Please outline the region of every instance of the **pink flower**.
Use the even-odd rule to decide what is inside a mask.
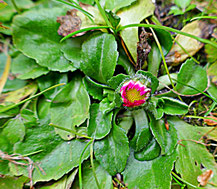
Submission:
[[[131,80],[125,83],[124,83],[120,90],[122,99],[124,103],[123,106],[130,107],[134,107],[139,106],[145,103],[147,99],[148,99],[150,95],[151,89],[146,87],[146,85],[144,85],[139,81],[135,81]]]

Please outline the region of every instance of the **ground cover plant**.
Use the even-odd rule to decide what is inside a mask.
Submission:
[[[79,1],[49,0],[0,0],[0,167],[0,189],[37,188],[67,189],[72,188],[96,189],[125,188],[133,189],[168,188],[217,188],[217,166],[216,162],[217,140],[217,108],[217,44],[216,40],[217,6],[216,1],[182,0],[166,1],[136,0],[83,0]]]

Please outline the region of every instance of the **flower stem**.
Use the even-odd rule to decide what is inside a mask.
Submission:
[[[18,14],[21,14],[21,12],[14,0],[11,0],[12,3]]]
[[[90,140],[86,145],[83,150],[80,156],[79,163],[79,188],[82,189],[83,189],[82,182],[82,165],[81,167],[82,162],[82,158],[84,153],[88,147],[93,141],[94,140]]]
[[[93,141],[90,146],[90,160],[92,168],[93,174],[94,177],[97,185],[98,189],[101,189],[99,182],[97,178],[94,164],[93,159],[93,147],[94,141]]]

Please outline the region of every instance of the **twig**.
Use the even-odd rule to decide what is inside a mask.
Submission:
[[[28,166],[28,176],[30,180],[30,189],[33,189],[33,182],[32,175],[34,168],[34,164],[32,160],[28,157],[24,157],[20,155],[16,154],[9,155],[5,153],[0,150],[0,156],[3,160],[7,160],[16,165]],[[29,163],[25,163],[17,162],[17,160],[20,161],[18,160],[23,160],[28,162]]]

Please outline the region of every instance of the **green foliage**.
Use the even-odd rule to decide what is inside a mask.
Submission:
[[[133,112],[133,116],[135,121],[136,128],[135,134],[131,141],[130,142],[131,147],[133,147],[136,152],[141,150],[142,149],[146,146],[147,146],[150,141],[152,138],[151,130],[150,130],[147,116],[144,110],[136,110]]]
[[[82,82],[82,79],[80,75],[75,75],[72,79],[55,97],[52,101],[51,107],[50,110],[51,118],[51,122],[56,125],[63,127],[63,128],[75,130],[74,126],[80,126],[89,116],[89,111],[90,101],[89,96]],[[65,140],[69,140],[73,138],[74,136],[73,134],[56,128],[56,132]]]
[[[155,138],[159,144],[161,148],[161,155],[170,154],[172,154],[174,150],[177,143],[177,135],[176,130],[172,127],[169,128],[169,130],[167,130],[165,125],[164,120],[156,120],[151,116],[149,116],[150,120],[150,127],[153,134]]]
[[[82,48],[82,58],[83,60],[81,64],[81,69],[85,74],[102,83],[107,83],[108,80],[113,76],[117,61],[118,55],[117,48],[117,44],[113,35],[104,33],[105,34],[99,34],[91,36],[83,43]]]
[[[96,173],[97,178],[101,187],[104,188],[112,189],[113,187],[112,183],[112,179],[111,175],[108,174],[100,164],[96,161],[94,161],[94,165]],[[93,175],[93,171],[90,165],[90,163],[88,160],[86,163],[85,161],[83,168],[82,167],[83,178],[82,176],[83,184],[83,188],[86,188],[93,189],[97,188],[96,182],[94,177]],[[72,187],[73,188],[77,188],[79,187],[78,178],[74,183]]]
[[[12,73],[19,75],[17,77],[17,78],[22,79],[34,79],[42,75],[44,75],[48,73],[49,72],[48,69],[40,66],[32,59],[28,58],[22,54],[20,54],[13,60],[12,67]]]
[[[133,153],[132,151],[131,153],[127,163],[126,167],[123,173],[124,177],[124,182],[127,183],[129,188],[152,188],[153,186],[157,187],[161,189],[169,189],[171,185],[170,184],[170,183],[172,179],[170,173],[173,168],[173,164],[176,159],[176,152],[172,155],[168,156],[161,156],[151,161],[139,161],[134,158]]]
[[[207,170],[212,169],[215,175],[216,174],[217,168],[215,161],[213,157],[207,150],[205,146],[198,143],[194,141],[198,141],[206,132],[210,130],[209,128],[198,127],[194,127],[186,123],[185,122],[174,117],[172,119],[172,117],[167,121],[170,123],[171,127],[176,127],[174,128],[178,131],[177,132],[179,139],[184,140],[180,142],[183,145],[178,145],[177,149],[178,157],[175,168],[176,168],[177,172],[180,173],[183,179],[194,185],[197,185],[197,176],[202,174],[201,165],[207,169]],[[217,177],[213,177],[210,181],[216,183]],[[190,170],[195,170],[193,171],[186,171],[186,166]],[[213,187],[209,185],[205,188],[210,188]],[[196,155],[194,154],[199,154],[200,155]]]
[[[44,8],[46,9],[34,10],[28,11],[21,15],[16,16],[13,23],[13,40],[16,47],[18,49],[22,52],[27,56],[36,60],[37,63],[41,66],[46,67],[50,70],[63,72],[76,70],[75,69],[64,56],[63,52],[61,50],[61,46],[63,45],[59,43],[61,37],[55,32],[58,28],[58,24],[56,21],[57,16],[64,14],[66,9],[60,8],[52,8],[48,9]]]
[[[207,116],[211,113],[216,113],[216,65],[213,47],[217,46],[215,40],[210,40],[169,27],[158,25],[160,23],[154,16],[155,7],[151,0],[95,0],[81,0],[84,4],[71,1],[58,0],[54,2],[45,0],[41,1],[17,0],[19,1],[6,0],[7,6],[1,9],[0,18],[1,25],[10,27],[8,32],[1,31],[0,59],[0,176],[0,188],[16,188],[37,187],[46,189],[57,188],[81,188],[85,189],[98,188],[142,188],[146,189],[155,188],[170,189],[176,181],[180,186],[197,187],[198,183],[197,177],[204,172],[200,166],[210,169],[217,175],[217,168],[214,157],[208,151],[213,152],[213,144],[217,139],[215,130],[209,127],[198,127],[186,123],[184,116],[189,117]],[[173,62],[161,64],[165,56],[170,56],[172,61],[178,54],[170,49],[174,43],[170,32],[177,33],[207,44],[205,48],[208,57],[196,55],[193,59],[187,59],[180,67],[175,67]],[[133,88],[133,97],[129,99],[134,103],[134,107],[125,107],[124,91],[127,99],[132,86],[120,91],[123,84],[129,80],[138,81],[145,85],[137,85],[137,91]],[[174,14],[183,14],[195,7],[188,0],[182,1],[175,1]],[[60,25],[62,29],[70,30],[70,34],[62,38],[58,29]],[[177,172],[182,178],[172,180],[171,171]],[[210,183],[217,184],[215,175],[204,188],[211,188]],[[139,59],[144,56],[142,68],[138,70]],[[136,105],[139,99],[147,100],[141,105]],[[151,88],[151,94],[145,93],[146,87]],[[143,30],[139,27],[146,28],[144,36],[140,35]],[[6,69],[11,59],[11,71]],[[207,76],[212,76],[209,86]],[[151,49],[149,55],[146,50],[150,45]],[[170,90],[171,78],[174,84]],[[212,65],[205,66],[206,60]],[[144,24],[151,20],[153,24]],[[204,63],[200,65],[195,64],[195,58],[197,63]],[[62,17],[61,24],[57,22]],[[204,108],[207,112],[200,112]],[[142,92],[137,93],[140,87]],[[8,78],[6,83],[3,78]],[[68,11],[73,8],[77,10]],[[192,124],[196,122],[189,120]]]
[[[124,130],[118,126],[114,125],[111,131],[107,137],[103,140],[96,141],[94,144],[94,148],[96,160],[98,160],[100,163],[107,171],[110,175],[115,175],[115,174],[123,171],[126,165],[126,164],[129,154],[128,138],[127,137]]]
[[[105,137],[110,131],[111,127],[111,124],[113,112],[107,113],[109,114],[104,114],[100,108],[99,104],[92,104],[90,110],[90,117],[89,124],[87,129],[88,133],[88,135],[94,138],[95,139],[101,139]]]
[[[105,4],[104,7],[105,9],[109,9],[115,12],[116,12],[120,9],[124,7],[126,7],[130,5],[135,2],[137,1],[135,0],[105,0]]]
[[[207,87],[208,81],[206,71],[201,67],[195,64],[193,60],[186,60],[186,61],[181,67],[177,77],[177,81],[176,90],[180,93],[184,95],[194,95],[199,93],[198,91],[194,89],[187,86],[185,85],[187,85],[191,86],[201,91],[204,91]]]

